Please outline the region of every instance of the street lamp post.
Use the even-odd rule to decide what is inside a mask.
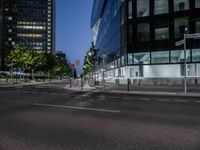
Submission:
[[[184,34],[184,39],[179,41],[174,44],[177,46],[184,45],[184,91],[186,95],[187,93],[187,58],[186,54],[187,44],[187,39],[199,39],[200,37],[200,33],[195,33],[193,34]]]

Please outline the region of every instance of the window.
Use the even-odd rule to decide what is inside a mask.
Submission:
[[[129,24],[128,38],[128,41],[131,42],[133,41],[133,33],[132,24]]]
[[[142,53],[135,53],[134,56],[134,64],[150,64],[150,52],[146,52]]]
[[[129,0],[128,5],[128,18],[131,19],[133,18],[132,11],[132,0]]]
[[[151,55],[151,62],[154,63],[169,63],[169,51],[164,51],[162,52],[152,52]]]
[[[168,13],[168,0],[156,0],[154,1],[155,7],[154,5],[155,10],[154,8],[154,14],[156,15],[157,14],[161,14]]]
[[[200,8],[200,0],[195,0],[195,8]]]
[[[149,0],[137,0],[137,17],[140,17],[149,16],[149,4],[150,6]]]
[[[128,65],[132,65],[133,63],[133,55],[134,54],[130,53],[128,55]]]
[[[184,33],[189,33],[189,18],[187,17],[183,18],[179,18],[175,19],[175,38],[183,38],[184,37]]]
[[[187,10],[189,9],[189,0],[174,0],[174,11],[178,11]]]
[[[138,24],[137,27],[137,33],[138,41],[149,41],[150,37],[150,27],[149,23],[140,23],[142,24]]]
[[[124,66],[125,64],[125,57],[123,55],[121,58],[121,66]]]
[[[8,17],[8,21],[9,19],[11,22],[12,18],[13,17]]]
[[[200,49],[193,49],[192,52],[192,62],[200,62]]]
[[[196,24],[196,33],[200,33],[200,17],[197,17],[195,24]]]
[[[171,51],[171,63],[177,63],[184,62],[184,50],[174,50],[176,51]],[[190,50],[187,50],[186,53],[187,62],[190,62]]]
[[[155,40],[162,40],[169,39],[169,22],[166,20],[163,20],[155,22]]]

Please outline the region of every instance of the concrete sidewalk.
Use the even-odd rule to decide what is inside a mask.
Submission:
[[[96,92],[97,90],[97,88],[96,87],[92,87],[88,85],[87,84],[82,87],[82,88],[79,86],[72,86],[71,88],[69,84],[65,86],[65,89],[74,91],[78,91],[87,92],[85,91],[90,92],[88,91],[92,92]]]
[[[130,87],[130,91],[128,93],[127,88],[127,86],[118,86],[106,84],[105,89],[104,91],[102,87],[103,86],[91,87],[88,85],[83,87],[83,90],[81,90],[81,87],[74,87],[70,88],[68,84],[65,88],[66,89],[74,91],[83,91],[101,93],[109,93],[122,94],[139,95],[143,95],[160,96],[177,96],[182,97],[180,96],[189,97],[199,97],[200,99],[200,87],[188,87],[188,93],[186,94],[184,93],[184,89],[183,87],[179,87],[161,86],[144,86]]]
[[[36,82],[31,82],[25,83],[27,82],[16,84],[0,84],[0,88],[7,88],[11,87],[9,88],[15,87],[19,87],[31,85],[36,85],[48,83],[57,82],[63,82],[60,80],[51,80],[53,81],[39,82],[34,81]]]

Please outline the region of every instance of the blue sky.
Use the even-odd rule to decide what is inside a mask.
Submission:
[[[92,6],[93,0],[57,0],[56,3],[56,50],[60,50],[66,53],[72,64],[76,59],[80,59],[82,64],[83,64],[84,57],[91,44],[92,36],[92,31],[90,28],[90,19],[92,8]]]

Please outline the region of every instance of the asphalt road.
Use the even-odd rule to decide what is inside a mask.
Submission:
[[[40,85],[21,87],[23,88],[0,88],[0,150],[200,150],[200,99],[195,98],[153,96],[112,94],[71,92],[63,88],[67,83],[52,83]]]

